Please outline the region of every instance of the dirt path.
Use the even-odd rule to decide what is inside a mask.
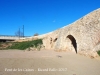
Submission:
[[[0,75],[100,75],[100,58],[98,59],[91,59],[91,58],[79,55],[72,52],[55,52],[51,50],[35,51],[23,51],[17,50],[11,51],[13,50],[6,51],[8,50],[2,50],[4,51],[0,51]]]

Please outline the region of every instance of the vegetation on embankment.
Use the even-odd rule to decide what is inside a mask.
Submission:
[[[37,48],[39,46],[37,45],[42,45],[43,43],[42,44],[42,39],[38,39],[36,40],[29,41],[19,42],[1,42],[0,45],[0,50],[14,49],[24,50],[28,48],[33,47]]]
[[[100,55],[100,50],[96,52],[98,53],[99,57]]]
[[[43,44],[42,41],[42,39],[38,39],[36,40],[29,41],[19,42],[13,42],[12,46],[9,46],[8,49],[17,49],[24,50],[30,47],[35,47],[36,49],[39,44]]]
[[[8,48],[7,47],[12,45],[12,43],[10,42],[0,42],[0,50],[4,50]]]

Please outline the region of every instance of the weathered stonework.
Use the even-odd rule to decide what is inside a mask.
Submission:
[[[77,53],[79,53],[83,51],[90,52],[90,51],[95,52],[99,50],[100,50],[100,9],[98,9],[88,14],[82,18],[78,20],[71,24],[57,30],[47,34],[43,35],[41,35],[41,38],[43,38],[43,43],[46,49],[62,50],[68,50],[73,51]],[[40,37],[39,35],[38,38]]]

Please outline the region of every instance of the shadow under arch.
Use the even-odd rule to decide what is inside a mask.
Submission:
[[[56,42],[58,38],[55,38],[53,42]]]
[[[76,53],[77,53],[77,45],[76,40],[72,35],[68,35],[67,38],[69,38],[71,41]]]

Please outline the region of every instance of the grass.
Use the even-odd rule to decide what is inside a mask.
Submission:
[[[99,57],[100,55],[100,50],[96,52],[98,53]]]
[[[42,39],[39,39],[31,41],[20,42],[16,42],[12,43],[13,45],[7,48],[10,49],[17,49],[24,50],[30,47],[31,47],[35,46],[37,49],[38,44],[43,44],[42,41]]]

